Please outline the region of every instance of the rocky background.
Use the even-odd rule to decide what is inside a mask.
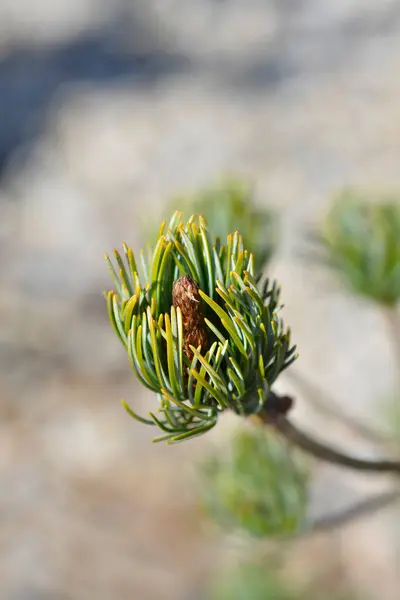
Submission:
[[[151,432],[128,418],[119,404],[120,396],[143,411],[155,400],[135,383],[124,354],[107,321],[102,291],[110,286],[102,254],[125,241],[139,248],[143,220],[157,217],[170,195],[192,190],[229,171],[253,180],[258,203],[276,207],[282,213],[282,241],[271,271],[281,280],[286,315],[301,354],[296,368],[332,393],[343,410],[380,429],[380,402],[394,386],[395,371],[381,316],[374,307],[358,302],[336,287],[324,271],[300,258],[309,227],[322,216],[333,191],[347,183],[394,190],[400,186],[400,2],[396,0],[130,0],[0,0],[0,24],[0,597],[4,600],[126,600],[192,600],[202,598],[209,577],[229,556],[231,545],[200,518],[193,481],[196,460],[232,426],[228,420],[205,438],[167,449],[150,443]],[[399,598],[398,511],[390,509],[334,533],[295,543],[288,555],[290,577],[320,578],[323,591],[344,581],[363,598]],[[389,481],[318,467],[311,509],[317,514],[336,509],[364,494],[388,488]],[[303,403],[290,378],[281,378],[281,388],[298,396],[296,418],[310,429],[355,452],[373,456],[376,448],[318,417]]]

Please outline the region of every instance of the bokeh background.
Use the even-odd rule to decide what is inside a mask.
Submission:
[[[400,188],[400,0],[205,0],[0,0],[0,597],[5,600],[154,600],[192,600],[206,598],[208,582],[245,549],[203,520],[196,491],[196,461],[236,425],[229,417],[204,438],[171,448],[150,444],[152,431],[131,420],[118,403],[122,396],[143,414],[155,399],[136,384],[123,350],[109,326],[102,293],[110,284],[102,255],[126,241],[136,249],[143,243],[144,221],[158,223],[170,198],[197,189],[230,172],[253,182],[257,205],[275,208],[281,217],[280,245],[269,270],[280,279],[286,318],[301,354],[295,368],[335,396],[338,405],[366,424],[381,428],[379,405],[395,382],[395,369],[381,316],[374,306],[358,301],[333,284],[325,270],[303,257],[309,229],[323,216],[333,193],[347,183],[377,189]],[[326,594],[345,584],[355,598],[395,600],[399,594],[398,513],[392,508],[336,531],[296,541],[287,551],[287,577],[295,581],[312,580]],[[365,494],[387,489],[390,482],[381,477],[367,477],[320,466],[313,482],[311,509],[316,516],[344,506]],[[297,396],[296,421],[351,451],[373,456],[376,448],[310,410],[291,377],[282,376],[278,388]]]

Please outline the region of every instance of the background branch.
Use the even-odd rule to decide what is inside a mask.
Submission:
[[[346,524],[387,507],[400,499],[400,490],[392,490],[358,502],[354,505],[332,514],[324,516],[310,523],[309,528],[305,533],[315,533],[338,527]]]

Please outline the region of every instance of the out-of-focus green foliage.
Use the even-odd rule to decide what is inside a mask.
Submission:
[[[177,209],[182,211],[184,215],[201,214],[206,220],[212,238],[220,237],[221,241],[236,230],[240,231],[245,246],[254,254],[255,268],[255,273],[258,274],[271,258],[275,249],[278,239],[278,221],[276,213],[272,209],[260,208],[255,204],[251,187],[245,182],[239,179],[227,178],[218,183],[200,190],[195,193],[175,198],[168,205],[167,215]]]
[[[253,255],[246,249],[238,232],[228,236],[226,244],[212,240],[203,217],[191,218],[186,224],[181,219],[181,213],[175,212],[164,234],[165,222],[161,227],[155,248],[141,253],[141,275],[131,248],[124,245],[124,255],[115,252],[116,269],[107,255],[106,259],[115,288],[106,294],[108,313],[115,332],[127,351],[133,371],[142,384],[159,395],[159,407],[156,415],[150,411],[150,419],[139,417],[125,405],[129,413],[141,422],[158,426],[165,434],[153,441],[178,442],[207,431],[215,425],[220,412],[227,409],[246,415],[258,412],[263,405],[272,385],[278,376],[297,356],[290,340],[290,330],[286,330],[279,314],[279,288],[266,279],[261,286],[254,277]],[[189,360],[183,351],[184,335],[182,314],[179,307],[172,306],[172,289],[175,281],[183,275],[190,275],[199,285],[199,293],[204,305],[204,327],[208,327],[208,348],[192,347],[193,359]]]
[[[295,587],[293,583],[284,580],[266,564],[259,562],[238,565],[224,573],[219,573],[217,577],[212,583],[210,591],[206,596],[206,600],[356,600],[349,590],[339,590],[343,586],[341,582],[337,582],[337,589],[322,589],[320,584],[315,588],[304,588]]]
[[[345,190],[339,194],[326,218],[319,238],[325,251],[325,259],[330,266],[336,270],[351,290],[388,306],[395,306],[400,298],[400,199],[387,200],[365,196],[361,191]]]
[[[396,393],[383,399],[383,400],[379,405],[378,419],[383,429],[387,436],[389,442],[391,442],[400,449],[400,398]]]
[[[217,578],[213,585],[207,600],[301,600],[293,592],[288,590],[266,566],[248,563],[235,568]]]
[[[304,465],[300,465],[293,452],[270,431],[263,428],[245,428],[232,436],[230,443],[226,443],[226,452],[215,453],[202,464],[202,500],[207,513],[226,529],[240,529],[255,537],[287,535],[298,531],[304,524],[308,495],[308,475]]]

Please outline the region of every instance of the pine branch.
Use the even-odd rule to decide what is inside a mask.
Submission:
[[[394,460],[384,459],[380,460],[362,459],[351,456],[322,443],[302,431],[292,424],[285,415],[287,411],[288,399],[286,396],[281,397],[271,392],[268,397],[266,402],[258,415],[262,422],[268,426],[272,427],[277,431],[288,441],[292,444],[300,448],[305,452],[321,460],[344,467],[365,472],[390,473],[400,476],[400,460]]]
[[[293,380],[295,385],[297,384],[304,393],[304,400],[317,412],[324,416],[334,420],[339,424],[357,435],[374,444],[383,445],[389,445],[389,441],[382,435],[367,425],[359,421],[353,416],[348,413],[344,413],[333,397],[321,389],[299,372],[294,370],[289,370],[286,377]]]

